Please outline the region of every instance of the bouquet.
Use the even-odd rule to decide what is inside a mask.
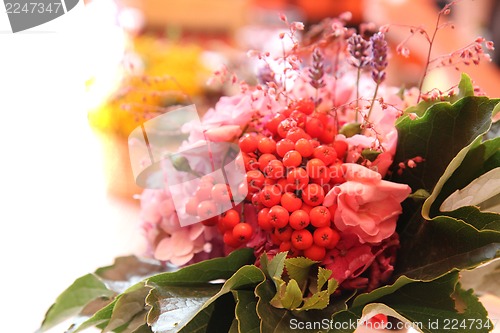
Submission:
[[[181,130],[186,136],[177,151],[164,158],[147,178],[136,179],[147,188],[141,196],[142,229],[149,242],[148,258],[121,257],[114,264],[80,278],[60,295],[45,317],[42,331],[72,316],[75,322],[67,332],[78,332],[92,325],[106,332],[339,332],[353,332],[360,326],[392,329],[413,328],[421,332],[467,331],[489,332],[494,326],[475,294],[461,285],[459,274],[496,259],[500,253],[500,231],[498,201],[500,158],[500,139],[487,134],[500,107],[499,100],[485,97],[465,73],[458,85],[447,91],[421,91],[427,73],[435,67],[477,63],[488,57],[483,50],[493,45],[481,38],[453,53],[428,60],[419,88],[402,89],[385,85],[390,49],[384,35],[391,27],[376,29],[366,24],[358,31],[346,27],[349,14],[325,21],[298,40],[303,25],[280,16],[288,30],[279,36],[283,43],[282,55],[261,51],[248,52],[261,63],[255,85],[239,82],[226,68],[216,73],[215,79],[229,79],[240,86],[239,94],[223,98],[199,120],[186,116],[196,114],[191,107],[179,113],[192,120],[183,123]],[[432,44],[431,34],[419,27],[410,27],[410,35],[421,34]],[[140,159],[136,175],[153,166]],[[409,53],[403,41],[396,50],[405,57]],[[439,18],[450,13],[447,5],[439,14]],[[131,149],[139,144],[131,137]],[[444,27],[438,22],[435,32]]]

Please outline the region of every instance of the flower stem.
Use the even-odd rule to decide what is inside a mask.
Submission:
[[[356,124],[358,122],[359,108],[359,84],[361,72],[361,67],[359,66],[357,70],[356,89],[356,97],[355,120]]]
[[[429,43],[429,47],[425,66],[422,78],[421,79],[419,85],[419,93],[417,101],[418,104],[421,100],[423,84],[427,75],[429,66],[431,62],[431,57],[432,49],[434,42],[436,36],[439,29],[439,25],[442,13],[442,11],[439,12],[439,13],[434,31]]]
[[[372,111],[374,106],[375,101],[378,93],[379,86],[378,82],[376,85],[374,94],[372,99],[370,108],[366,118],[366,122],[368,122]]]

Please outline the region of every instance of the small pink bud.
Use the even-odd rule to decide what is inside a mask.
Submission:
[[[281,13],[279,15],[280,20],[284,22],[287,22],[287,18],[285,14]]]
[[[485,41],[485,39],[484,38],[479,36],[479,38],[478,36],[475,40],[476,43],[481,43]]]
[[[344,12],[339,15],[339,19],[343,21],[350,21],[352,18],[352,13],[348,11],[346,12]]]
[[[304,24],[301,22],[293,22],[292,24],[292,28],[296,29],[297,30],[304,30]]]
[[[490,50],[494,50],[495,49],[494,47],[494,43],[491,41],[487,41],[485,45],[486,45],[486,48]]]
[[[407,163],[408,167],[413,168],[417,167],[416,166],[415,160],[414,162],[411,158]]]
[[[279,35],[279,38],[282,39],[285,37],[285,33],[283,32],[282,31]]]
[[[411,120],[414,120],[418,118],[416,117],[418,117],[416,113],[409,113],[408,116]]]

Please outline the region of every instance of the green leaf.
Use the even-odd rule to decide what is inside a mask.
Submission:
[[[109,298],[114,296],[115,292],[109,290],[103,282],[94,274],[87,274],[77,280],[57,298],[55,302],[48,311],[39,332],[43,332],[71,317],[76,315],[83,310],[85,306],[94,300],[101,297],[105,297]]]
[[[148,304],[152,307],[148,317],[148,324],[152,326],[154,332],[173,332],[184,328],[198,313],[206,308],[220,297],[232,290],[251,288],[265,279],[264,273],[254,265],[248,265],[242,267],[227,280],[222,287],[216,285],[206,284],[191,284],[181,286],[177,280],[170,279],[171,284],[165,284],[168,279],[162,278],[161,285],[157,285],[148,280],[148,284],[153,288],[146,300]],[[193,266],[189,266],[181,270],[185,270]]]
[[[237,302],[235,310],[235,315],[237,322],[236,328],[236,332],[247,333],[259,333],[260,321],[256,311],[257,299],[255,295],[254,291],[244,290],[237,290],[232,292],[235,295]]]
[[[122,292],[131,286],[140,281],[155,274],[166,271],[165,269],[158,261],[150,259],[141,258],[134,256],[117,257],[112,265],[100,268],[95,271],[95,274],[105,282],[108,288],[117,292]]]
[[[286,309],[293,310],[297,308],[302,304],[303,298],[302,292],[297,283],[294,279],[291,279],[286,286],[285,292],[282,298],[281,297],[281,302],[284,308]]]
[[[207,260],[185,267],[175,272],[162,273],[154,276],[148,279],[148,284],[165,285],[179,284],[183,285],[205,283],[213,280],[222,279],[227,279],[237,271],[242,265],[253,263],[254,261],[253,249],[247,248],[243,248],[232,252],[226,257]]]
[[[319,291],[315,293],[309,297],[305,299],[304,304],[300,309],[301,310],[322,309],[326,308],[329,303],[330,299],[330,294],[328,293],[328,289],[323,291]]]
[[[469,96],[474,96],[474,87],[472,81],[469,76],[465,73],[462,73],[461,76],[461,81],[460,81],[458,86],[459,92],[457,96],[452,100],[453,102],[461,98]]]
[[[500,214],[494,213],[485,212],[481,212],[478,208],[470,206],[462,207],[454,211],[443,213],[447,216],[454,218],[459,219],[467,223],[477,229],[481,231],[493,231],[500,232]]]
[[[397,152],[394,160],[392,181],[409,184],[413,190],[422,189],[431,192],[448,165],[463,147],[467,146],[488,130],[491,124],[491,117],[493,109],[497,104],[499,100],[491,100],[485,97],[466,96],[452,104],[445,102],[436,103],[427,109],[420,119],[411,120],[408,116],[402,116],[396,125],[398,132],[398,143]],[[415,168],[406,168],[400,176],[396,171],[399,163],[418,156],[425,157],[425,161],[418,163]]]
[[[347,310],[346,302],[352,297],[354,293],[347,293],[333,298],[329,305],[324,310],[292,311],[285,309],[275,307],[270,304],[270,300],[274,297],[275,293],[274,285],[271,281],[267,280],[257,286],[255,293],[258,297],[257,309],[257,313],[261,321],[260,331],[264,333],[270,332],[279,333],[304,332],[318,332],[318,329],[309,329],[305,326],[307,323],[327,321],[332,315]],[[300,326],[300,330],[298,325],[304,325],[304,330]]]
[[[448,167],[445,173],[441,178],[430,198],[424,205],[423,216],[433,216],[440,214],[439,209],[445,199],[457,190],[462,189],[474,180],[491,170],[500,166],[500,137],[480,143],[480,137],[470,145],[462,150],[452,161]]]
[[[348,138],[353,136],[357,134],[361,134],[361,124],[359,123],[347,123],[349,124],[345,124],[340,130],[339,133],[344,135]]]
[[[146,299],[148,304],[152,307],[147,318],[148,323],[156,333],[177,332],[187,325],[199,312],[210,305],[210,299],[220,291],[220,286],[214,285],[207,285],[195,286],[193,285],[188,287],[184,286],[178,286],[158,287],[153,289]]]
[[[427,221],[421,215],[418,209],[403,230],[399,230],[400,236],[401,248],[398,253],[398,260],[396,264],[395,277],[403,275],[413,279],[429,281],[443,275],[454,269],[470,269],[494,259],[500,255],[500,232],[488,230],[479,230],[472,225],[451,217],[439,216]]]
[[[182,328],[181,333],[195,333],[193,332],[200,333],[208,331],[209,323],[211,319],[214,312],[215,307],[215,303],[213,303],[208,306],[199,312],[197,314],[194,318],[187,323],[187,325]]]
[[[288,258],[285,260],[285,264],[288,274],[290,278],[296,280],[299,286],[303,286],[306,282],[308,278],[310,269],[314,264],[319,263],[316,261],[314,261],[308,258],[302,257],[298,257],[294,258]]]
[[[267,253],[263,253],[260,259],[261,264],[261,268],[269,279],[273,279],[274,277],[278,278],[282,276],[286,257],[288,252],[280,252],[273,257],[271,261],[268,261]]]
[[[450,97],[445,97],[444,100],[436,100],[420,101],[417,105],[409,107],[405,110],[403,115],[407,115],[411,113],[415,113],[418,117],[422,117],[429,107],[433,106],[435,104],[443,101],[453,103],[460,99],[464,97],[470,96],[474,96],[474,88],[472,82],[470,78],[466,73],[462,73],[461,80],[458,85],[459,91],[457,95]],[[397,124],[401,121],[402,117],[395,123]]]
[[[146,323],[145,315],[146,307],[145,300],[151,289],[145,286],[136,290],[123,294],[118,298],[113,310],[111,317],[106,327],[105,331],[112,331],[117,328],[125,326],[126,327],[135,319],[138,314],[143,314],[138,317],[143,319],[141,325]]]
[[[381,153],[382,152],[370,149],[365,149],[361,152],[361,156],[366,159],[372,162],[375,161],[375,160]]]
[[[463,327],[457,326],[459,331],[467,332],[471,331],[480,333],[490,331],[484,326],[489,322],[487,316],[487,312],[472,292],[463,290],[458,282],[458,273],[454,272],[432,282],[417,282],[405,285],[394,292],[378,299],[376,303],[381,303],[393,309],[402,316],[413,323],[418,324],[421,331],[427,333],[444,333],[450,332],[453,320],[459,323],[466,323],[467,327]],[[468,326],[477,324],[481,320],[481,327],[477,326]],[[446,327],[447,321],[451,321],[447,329]]]
[[[318,276],[317,289],[318,291],[322,290],[323,287],[330,277],[332,273],[332,271],[327,269],[321,268],[323,267],[318,267]]]

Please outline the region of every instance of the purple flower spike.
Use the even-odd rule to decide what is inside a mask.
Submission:
[[[370,53],[370,43],[364,39],[363,39],[361,35],[357,34],[353,34],[347,41],[347,47],[348,51],[351,56],[349,60],[350,64],[357,68],[363,68],[369,65],[371,60]]]
[[[375,82],[379,84],[385,80],[386,73],[385,70],[388,64],[387,59],[388,46],[387,45],[384,34],[379,32],[370,38],[372,53],[371,65],[372,69],[372,77]]]

